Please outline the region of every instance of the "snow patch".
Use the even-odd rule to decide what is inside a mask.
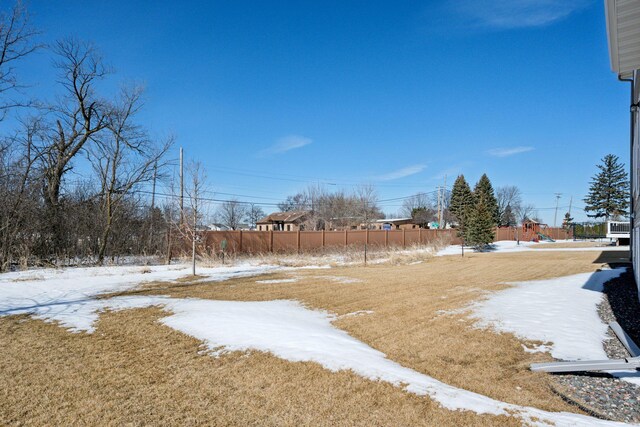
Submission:
[[[191,270],[185,265],[171,266],[120,267],[100,267],[53,269],[46,269],[0,274],[0,314],[14,314],[46,311],[52,305],[86,302],[92,298],[102,294],[126,291],[148,282],[161,281],[171,282],[190,275]],[[242,277],[248,277],[278,271],[283,271],[287,268],[275,266],[260,266],[244,264],[238,266],[210,268],[198,268],[199,281],[222,281]]]
[[[551,356],[561,360],[602,360],[608,358],[602,343],[609,338],[607,334],[608,327],[601,319],[597,311],[597,306],[602,300],[604,283],[621,275],[626,268],[618,268],[557,278],[546,280],[512,283],[513,287],[494,293],[485,300],[475,304],[473,308],[473,317],[477,319],[477,326],[491,328],[501,332],[512,333],[523,339],[552,343],[550,347]],[[640,386],[640,372],[610,372]]]
[[[314,279],[317,279],[326,280],[333,283],[349,284],[354,283],[360,283],[363,281],[362,280],[354,278],[343,276],[332,276],[326,275],[328,276],[313,276]]]
[[[528,353],[536,353],[551,352],[552,348],[551,346],[545,345],[535,345],[531,347],[527,347],[526,345],[522,344],[523,350]]]
[[[373,314],[374,312],[375,311],[367,310],[361,310],[353,312],[344,314],[340,316],[338,316],[339,319],[343,318],[350,317],[365,315]]]
[[[261,280],[257,280],[256,283],[261,284],[270,284],[289,283],[294,283],[298,281],[298,279],[296,278],[293,278],[289,279],[279,279]]]
[[[629,250],[629,246],[613,246],[591,247],[553,248],[553,242],[530,242],[520,241],[519,245],[516,241],[498,241],[489,246],[485,251],[477,251],[471,247],[464,247],[465,253],[475,253],[479,252],[486,253],[510,253],[531,251],[542,252],[559,252],[612,251],[622,251]],[[460,256],[462,250],[460,245],[451,245],[437,252],[436,256],[449,256],[456,255]],[[554,243],[567,243],[567,241],[558,241]]]

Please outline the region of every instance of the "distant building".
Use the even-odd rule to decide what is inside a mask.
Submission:
[[[220,223],[213,223],[208,225],[205,229],[207,229],[210,231],[232,231],[232,228],[224,224]],[[244,223],[240,223],[236,226],[235,230],[239,230],[246,231],[251,230],[251,228],[249,224]]]
[[[210,231],[226,231],[230,230],[230,228],[220,223],[212,223],[207,226]]]
[[[412,218],[398,218],[394,219],[383,219],[375,221],[375,228],[381,230],[392,230],[413,229],[417,229],[422,228],[417,224],[416,224]]]
[[[363,218],[360,216],[347,216],[345,217],[338,217],[332,218],[327,221],[325,225],[325,229],[331,231],[358,230],[375,229],[374,224],[370,222],[366,223],[362,222]]]
[[[309,211],[292,211],[290,212],[277,212],[269,215],[256,222],[256,231],[296,231],[304,229],[304,222],[309,218]]]

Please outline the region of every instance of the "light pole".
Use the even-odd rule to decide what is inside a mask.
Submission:
[[[554,218],[554,228],[558,227],[557,226],[557,214],[559,202],[560,196],[561,198],[561,193],[555,193],[556,201],[555,213]]]

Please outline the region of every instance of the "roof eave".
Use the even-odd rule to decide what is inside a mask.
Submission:
[[[619,67],[618,46],[618,34],[617,21],[616,4],[615,0],[605,0],[605,11],[607,32],[611,70],[620,75]]]

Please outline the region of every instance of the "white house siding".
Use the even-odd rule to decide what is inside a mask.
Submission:
[[[631,225],[633,230],[632,237],[632,261],[636,283],[638,287],[640,299],[640,192],[639,194],[640,186],[640,108],[636,107],[633,110],[634,130],[632,150],[632,169],[633,173],[632,192],[633,206],[631,218]],[[636,106],[640,101],[640,69],[634,72],[634,87],[633,102]]]
[[[605,0],[605,10],[609,50],[612,70],[623,80],[633,80],[633,92],[631,97],[632,111],[632,125],[633,133],[631,137],[631,197],[631,234],[632,263],[635,278],[638,285],[638,294],[640,298],[640,157],[640,110],[637,106],[640,101],[640,0]]]

